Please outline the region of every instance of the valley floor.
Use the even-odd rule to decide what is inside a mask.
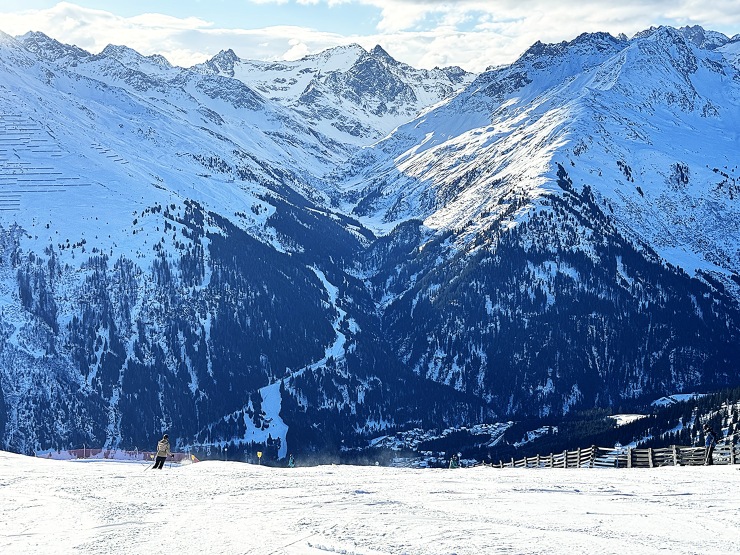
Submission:
[[[397,554],[416,555],[545,554],[549,555],[650,553],[691,554],[740,553],[740,512],[738,501],[739,466],[669,467],[654,469],[498,469],[488,468],[416,470],[378,467],[331,466],[279,469],[232,462],[206,462],[154,471],[140,463],[104,461],[51,461],[0,452],[0,551],[4,553],[180,553],[290,555],[350,554],[363,555]]]

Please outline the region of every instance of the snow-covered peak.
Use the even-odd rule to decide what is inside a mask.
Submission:
[[[37,64],[41,57],[29,52],[20,40],[0,31],[0,65],[5,71],[14,72],[21,68],[27,68]]]
[[[126,46],[114,45],[109,45],[98,55],[101,57],[109,57],[132,69],[143,71],[152,70],[170,70],[173,66],[163,56],[155,54],[156,55],[145,56],[133,49]]]
[[[627,48],[601,69],[601,77],[609,81],[625,95],[625,104],[642,111],[653,114],[667,107],[673,112],[677,110],[687,113],[699,115],[705,118],[736,117],[736,92],[732,77],[735,71],[723,56],[722,49],[706,48],[697,45],[680,30],[662,26],[640,39],[633,39]],[[724,94],[730,94],[730,103],[724,98]]]
[[[23,136],[15,148],[21,164],[42,167],[61,182],[80,182],[91,188],[71,188],[70,198],[79,193],[89,200],[72,230],[54,216],[58,212],[57,197],[47,195],[41,203],[34,195],[22,194],[21,211],[12,215],[22,226],[33,227],[32,220],[49,214],[55,230],[66,237],[95,235],[99,223],[94,217],[100,206],[108,206],[110,226],[120,226],[98,245],[109,253],[114,242],[121,246],[124,242],[119,233],[127,233],[131,215],[144,197],[153,204],[186,193],[190,199],[203,195],[203,204],[221,214],[233,214],[233,207],[253,198],[251,192],[242,192],[235,182],[248,182],[244,187],[285,186],[290,181],[295,189],[306,189],[345,154],[343,145],[336,144],[309,127],[302,117],[259,95],[239,80],[164,65],[157,57],[145,57],[129,47],[109,45],[98,55],[81,54],[74,63],[67,63],[69,56],[49,56],[54,52],[85,52],[73,47],[65,47],[41,34],[28,34],[21,42],[5,35],[7,45],[0,46],[0,111],[11,121],[21,121],[38,135]],[[126,244],[120,251],[129,255],[136,248]],[[21,174],[9,165],[3,171],[7,174]],[[311,187],[310,194],[319,199],[318,185]],[[46,145],[40,151],[35,142]],[[40,131],[41,121],[48,134]]]
[[[713,50],[723,46],[731,40],[727,36],[719,32],[706,30],[700,26],[696,25],[694,26],[686,26],[679,29],[680,32],[697,47],[709,50]]]
[[[222,50],[212,58],[203,64],[205,70],[207,68],[208,72],[220,75],[224,75],[230,77],[234,77],[234,65],[241,60],[239,58],[231,48],[227,50]]]
[[[232,49],[223,50],[206,62],[196,65],[193,69],[204,73],[228,76],[251,82],[255,82],[259,77],[266,84],[273,80],[277,80],[279,84],[296,81],[292,84],[302,84],[303,88],[295,87],[266,86],[265,88],[276,92],[278,97],[283,97],[288,95],[279,93],[284,90],[294,98],[302,90],[313,75],[337,71],[346,71],[362,56],[367,55],[367,51],[357,44],[352,44],[328,49],[319,53],[305,56],[299,60],[291,61],[263,61],[240,58]]]
[[[359,58],[367,53],[366,49],[355,43],[331,48],[316,54],[308,55],[300,59],[298,62],[309,67],[313,67],[323,72],[347,70]]]
[[[666,37],[680,35],[700,49],[713,50],[725,45],[732,40],[722,33],[705,29],[700,26],[696,25],[677,28],[666,26],[653,26],[634,35],[631,40],[638,40],[647,38],[657,34]]]
[[[582,74],[589,69],[600,65],[624,49],[628,43],[622,38],[617,38],[607,33],[585,33],[573,40],[554,44],[535,43],[517,60],[511,65],[498,67],[482,73],[456,101],[467,102],[467,95],[477,103],[484,101],[488,102],[486,109],[494,109],[491,103],[500,104],[514,95],[518,98],[536,96],[541,91],[549,89]]]
[[[397,64],[398,62],[384,49],[380,45],[376,45],[369,53],[374,57],[383,59],[386,63],[393,64]]]
[[[4,32],[0,31],[0,46],[4,49],[10,49],[14,48],[17,49],[21,48],[18,39],[11,36]]]
[[[608,33],[600,32],[596,33],[584,33],[571,41],[564,41],[560,43],[550,44],[545,44],[539,41],[535,42],[521,57],[520,60],[545,59],[549,58],[570,57],[579,54],[588,54],[594,51],[601,52],[608,52],[623,47],[625,42],[623,38],[617,38]]]
[[[650,36],[660,29],[660,26],[652,26],[648,28],[638,32],[633,35],[632,40],[645,38]]]
[[[82,49],[72,45],[63,44],[56,40],[40,32],[29,32],[17,38],[25,49],[33,53],[40,58],[45,60],[52,61],[64,60],[70,62],[89,57],[91,54]]]

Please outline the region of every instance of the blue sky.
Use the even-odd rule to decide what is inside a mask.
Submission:
[[[579,0],[142,0],[112,0],[59,2],[52,0],[1,0],[0,5],[0,30],[14,36],[33,30],[43,32],[61,41],[97,53],[108,44],[124,44],[144,54],[162,54],[175,64],[187,66],[204,61],[224,49],[232,48],[241,58],[268,60],[293,59],[339,45],[357,43],[368,49],[379,44],[398,60],[419,67],[458,65],[470,71],[482,71],[488,66],[511,62],[535,41],[554,42],[572,39],[584,32],[602,31],[630,35],[654,25],[700,25],[732,36],[740,32],[740,3],[736,0],[623,0],[619,2]]]
[[[90,2],[73,2],[79,6],[113,13],[126,17],[155,12],[182,18],[194,17],[213,22],[215,27],[252,29],[280,25],[309,27],[337,33],[360,34],[372,34],[380,19],[379,10],[371,5],[363,5],[357,2],[347,2],[331,5],[327,1],[318,3],[289,1],[285,2],[272,1],[228,0],[125,0],[98,0]],[[60,0],[3,0],[0,4],[2,12],[17,12],[25,10],[49,9],[58,4]]]

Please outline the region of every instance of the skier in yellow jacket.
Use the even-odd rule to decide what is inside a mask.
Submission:
[[[162,469],[165,461],[168,456],[172,456],[170,445],[167,434],[164,434],[161,440],[158,442],[157,447],[156,459],[153,468],[156,469]]]

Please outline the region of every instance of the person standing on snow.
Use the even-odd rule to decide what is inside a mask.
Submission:
[[[295,466],[295,460],[292,454],[290,454],[288,462],[288,467],[290,468],[294,468]]]
[[[156,459],[153,468],[156,469],[162,469],[165,461],[168,456],[172,456],[170,445],[167,434],[164,434],[162,438],[157,445]]]
[[[458,455],[454,454],[453,454],[450,460],[449,467],[450,469],[454,469],[459,468],[459,462]]]
[[[706,450],[705,465],[713,465],[713,461],[712,454],[717,441],[717,436],[713,429],[708,425],[710,424],[704,423],[703,429],[705,436],[705,448]]]

